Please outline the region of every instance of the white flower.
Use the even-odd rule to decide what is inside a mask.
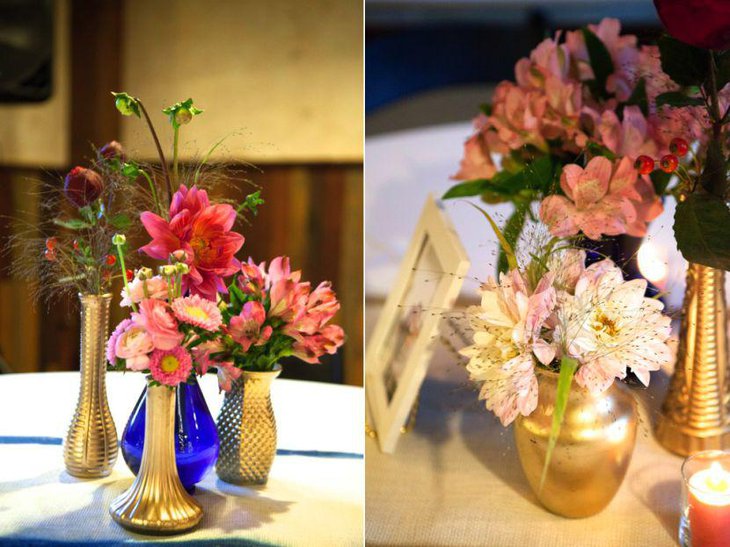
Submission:
[[[620,269],[609,260],[604,260],[587,267],[576,284],[574,295],[562,294],[557,316],[555,338],[568,355],[578,360],[580,365],[575,377],[578,384],[588,389],[593,393],[599,393],[607,389],[616,378],[623,379],[629,366],[643,384],[648,385],[651,371],[657,370],[672,358],[666,342],[671,332],[670,318],[662,314],[663,304],[658,300],[645,297],[646,281],[642,279],[624,281]]]
[[[481,306],[471,306],[466,312],[474,332],[474,344],[460,351],[470,359],[467,368],[472,380],[482,383],[480,399],[486,399],[486,407],[497,415],[505,426],[512,422],[518,414],[529,415],[537,406],[537,381],[534,371],[534,356],[546,365],[555,357],[555,349],[540,338],[542,327],[554,308],[556,300],[552,274],[546,274],[531,294],[522,276],[518,271],[514,270],[501,276],[499,285],[491,280],[481,288]]]

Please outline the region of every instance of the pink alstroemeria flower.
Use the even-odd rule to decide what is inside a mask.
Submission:
[[[169,350],[179,345],[184,338],[184,334],[179,331],[178,327],[178,323],[166,302],[161,300],[149,299],[145,299],[139,303],[139,313],[132,313],[132,321],[146,330],[151,337],[155,348],[161,350]]]
[[[268,341],[272,333],[272,327],[268,325],[264,326],[263,324],[266,320],[266,312],[262,304],[257,301],[249,301],[244,304],[240,314],[231,318],[227,331],[234,341],[241,345],[244,351],[248,351],[252,345],[263,345]]]
[[[241,262],[241,272],[237,279],[238,286],[244,293],[249,295],[260,296],[266,288],[265,267],[265,263],[256,265],[250,256],[248,262]]]
[[[638,174],[629,158],[624,156],[614,167],[606,157],[594,157],[584,169],[576,164],[565,165],[561,177],[561,187],[567,196],[551,195],[542,200],[540,211],[540,218],[548,227],[551,233],[558,237],[572,236],[581,231],[589,238],[597,240],[603,235],[613,235],[626,234],[637,236],[645,235],[648,223],[661,212],[661,203],[651,189],[646,187],[645,182],[638,182]]]
[[[295,339],[293,346],[293,355],[298,358],[310,364],[316,364],[320,362],[319,359],[325,354],[335,354],[338,348],[344,344],[344,331],[339,325],[327,325],[313,335],[298,335]]]
[[[186,262],[190,268],[189,273],[183,277],[183,289],[214,301],[218,292],[227,292],[223,278],[234,274],[241,267],[235,255],[244,243],[244,237],[240,234],[231,231],[236,218],[236,211],[228,204],[211,205],[206,192],[194,186],[189,189],[182,184],[173,197],[169,212],[170,220],[168,221],[149,211],[142,213],[141,220],[153,241],[139,249],[152,258],[166,261],[172,253],[181,250],[186,252]]]
[[[300,282],[301,276],[301,271],[291,271],[289,257],[276,257],[271,261],[268,271],[268,281],[270,300],[269,316],[278,317],[289,323],[306,305],[311,285],[307,282]]]

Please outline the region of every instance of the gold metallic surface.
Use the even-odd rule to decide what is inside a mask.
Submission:
[[[656,437],[663,446],[674,453],[684,456],[703,450],[730,448],[730,384],[728,380],[726,308],[724,286],[725,271],[690,263],[687,272],[687,282],[682,313],[678,354],[673,377],[656,426]]]
[[[217,424],[220,443],[220,449],[216,467],[217,474],[224,481],[236,484],[266,484],[276,452],[277,440],[276,424],[270,397],[270,389],[272,381],[281,373],[281,368],[278,364],[274,371],[266,372],[252,372],[246,371],[234,382],[231,390],[226,393]]]
[[[538,371],[539,396],[537,409],[527,417],[519,416],[514,427],[517,450],[522,467],[532,489],[543,506],[552,512],[565,517],[580,518],[596,514],[608,505],[620,487],[629,464],[636,440],[637,424],[636,401],[625,385],[616,382],[602,394],[594,396],[573,382],[563,424],[552,456],[544,486],[540,492],[539,488],[552,422],[558,378],[557,373]]]
[[[130,488],[112,502],[110,508],[111,517],[123,527],[139,532],[154,533],[179,533],[190,529],[199,523],[203,514],[202,508],[185,490],[180,481],[176,466],[174,440],[175,402],[175,391],[165,386],[149,386],[147,390],[146,410],[145,439],[141,465],[138,474]]]
[[[64,461],[68,473],[79,478],[97,478],[109,475],[116,461],[118,453],[117,433],[108,405],[105,383],[106,365],[105,348],[109,324],[109,310],[111,295],[79,295],[81,306],[80,391],[77,406],[64,445]]]

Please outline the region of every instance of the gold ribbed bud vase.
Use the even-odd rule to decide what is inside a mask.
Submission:
[[[117,432],[108,405],[105,383],[106,367],[105,346],[108,332],[111,295],[92,295],[80,294],[81,311],[80,390],[77,406],[64,445],[64,460],[68,473],[79,478],[97,478],[109,475],[116,461],[118,452]]]
[[[134,531],[150,533],[167,534],[179,533],[191,529],[199,523],[203,514],[202,508],[185,490],[180,481],[175,460],[175,390],[160,385],[147,387],[146,406],[145,440],[140,469],[131,487],[111,503],[110,512],[113,519],[122,526]]]
[[[725,271],[690,263],[687,272],[687,281],[682,313],[678,354],[673,377],[656,426],[656,435],[659,442],[671,452],[684,456],[703,450],[730,448],[730,384],[728,378],[726,306],[724,286]]]
[[[224,481],[235,484],[266,484],[276,452],[277,440],[276,424],[270,394],[271,383],[281,373],[281,367],[277,364],[274,370],[266,372],[252,372],[246,371],[234,382],[230,391],[226,393],[217,424],[220,443],[220,449],[216,467],[217,474]]]

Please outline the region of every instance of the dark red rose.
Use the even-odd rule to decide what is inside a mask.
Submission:
[[[103,183],[102,178],[99,174],[91,170],[79,166],[75,167],[66,175],[64,185],[64,192],[69,201],[78,207],[82,207],[91,203],[100,197],[103,189]]]
[[[124,151],[122,145],[118,141],[114,140],[101,147],[98,151],[98,155],[100,159],[104,159],[109,160],[115,158],[117,158],[124,163],[125,159]]]
[[[726,0],[653,0],[662,22],[671,36],[685,43],[696,47],[717,50],[730,49],[730,1]]]

